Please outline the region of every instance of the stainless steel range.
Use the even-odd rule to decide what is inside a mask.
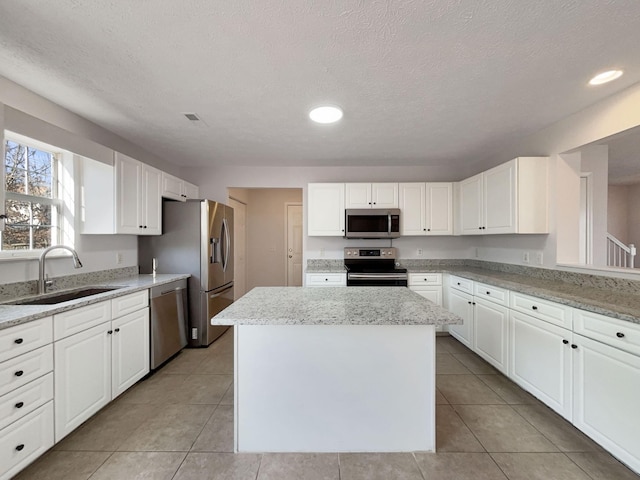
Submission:
[[[348,247],[344,249],[344,264],[347,271],[347,286],[402,286],[406,287],[408,283],[408,277],[407,270],[402,268],[396,268],[397,249],[392,247],[384,248],[364,248]]]

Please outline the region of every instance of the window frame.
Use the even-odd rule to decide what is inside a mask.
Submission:
[[[55,237],[51,239],[52,245],[67,244],[62,240],[68,237],[64,229],[64,201],[62,197],[64,190],[62,183],[63,177],[62,170],[64,159],[69,153],[60,148],[17,133],[5,130],[2,139],[3,167],[0,173],[0,203],[3,214],[6,207],[6,201],[10,199],[29,202],[34,202],[54,206],[56,213],[52,217],[52,225],[57,233]],[[5,152],[7,140],[29,147],[53,154],[55,159],[52,170],[52,198],[42,197],[19,193],[6,191],[5,178]],[[40,248],[36,249],[30,248],[22,250],[0,250],[0,260],[19,259],[38,258],[44,249]],[[0,232],[4,231],[5,222],[1,220]]]

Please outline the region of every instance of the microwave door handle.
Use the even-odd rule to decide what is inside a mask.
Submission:
[[[391,216],[392,218],[391,213],[388,213],[388,233],[389,237],[391,235],[392,221]]]

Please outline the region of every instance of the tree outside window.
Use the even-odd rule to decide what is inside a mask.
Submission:
[[[57,160],[55,153],[32,147],[9,139],[5,144],[5,160],[4,164],[5,186],[5,211],[7,218],[4,230],[1,234],[0,250],[27,250],[42,249],[59,242],[60,235],[58,218],[59,204],[57,197],[57,184],[56,180]]]

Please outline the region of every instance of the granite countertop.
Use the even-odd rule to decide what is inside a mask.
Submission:
[[[114,298],[182,279],[189,278],[189,274],[159,274],[154,277],[150,275],[141,275],[88,284],[92,287],[112,286],[123,287],[118,289],[95,295],[52,305],[10,305],[11,302],[19,301],[39,297],[35,295],[4,301],[0,306],[0,330],[6,328],[31,321],[58,313]],[[76,290],[81,287],[71,289],[48,292],[50,294]]]
[[[393,287],[325,287],[321,288],[305,287],[257,287],[210,320],[213,325],[431,325],[462,324],[462,319],[408,289]]]
[[[307,266],[306,273],[346,273],[346,269],[342,263],[338,265],[332,264]]]

